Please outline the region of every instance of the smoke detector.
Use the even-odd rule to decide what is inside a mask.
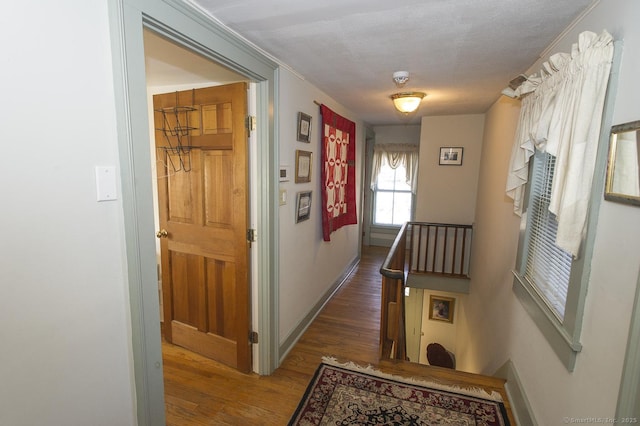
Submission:
[[[397,87],[400,88],[404,86],[409,79],[409,73],[406,71],[397,71],[393,73],[393,79]]]

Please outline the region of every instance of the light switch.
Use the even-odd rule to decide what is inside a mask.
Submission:
[[[97,201],[108,201],[117,199],[116,170],[115,166],[95,166],[96,174],[97,196]]]
[[[287,190],[281,188],[279,191],[279,206],[286,205],[287,199]]]

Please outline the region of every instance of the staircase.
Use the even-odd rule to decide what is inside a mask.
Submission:
[[[407,222],[398,233],[380,269],[382,280],[379,362],[376,367],[387,373],[427,380],[442,384],[458,386],[465,388],[481,388],[490,393],[495,391],[501,394],[511,425],[517,425],[505,388],[505,380],[497,377],[487,376],[457,370],[410,362],[407,357],[406,344],[404,295],[406,287],[412,287],[458,293],[468,293],[470,280],[469,267],[473,229],[472,225],[416,222]]]
[[[406,360],[405,310],[404,301],[404,287],[411,287],[458,293],[469,293],[469,264],[473,229],[471,225],[418,222],[406,222],[400,230],[380,270],[382,277],[382,295],[380,341],[380,358]]]

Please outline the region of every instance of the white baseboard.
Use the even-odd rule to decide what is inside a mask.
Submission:
[[[509,401],[517,426],[537,426],[538,424],[535,419],[527,398],[517,373],[515,366],[510,359],[493,375],[506,380],[505,388]]]
[[[358,256],[349,264],[343,273],[324,294],[322,298],[318,301],[310,311],[284,341],[279,347],[279,360],[278,365],[280,365],[289,352],[297,342],[325,305],[331,298],[338,289],[342,286],[345,281],[352,273],[360,261],[360,257]]]

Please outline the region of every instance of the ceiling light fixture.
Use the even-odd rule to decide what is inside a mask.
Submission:
[[[406,114],[413,112],[418,108],[421,102],[425,95],[425,93],[419,92],[404,92],[391,95],[395,108],[400,112]]]
[[[413,112],[418,108],[422,100],[426,94],[421,92],[402,92],[391,95],[395,108],[400,112],[406,114]],[[409,79],[409,73],[406,71],[397,71],[393,73],[393,80],[398,88],[403,87]]]

